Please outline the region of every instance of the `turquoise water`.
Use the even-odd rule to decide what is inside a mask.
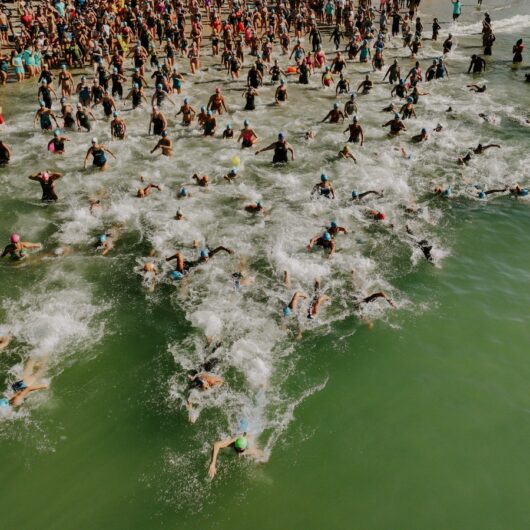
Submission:
[[[2,325],[18,336],[12,348],[1,353],[6,385],[19,370],[19,356],[49,357],[49,391],[34,395],[20,414],[4,416],[0,429],[5,484],[0,504],[2,525],[29,528],[129,529],[184,528],[440,528],[485,529],[526,528],[528,519],[529,469],[526,441],[530,430],[528,383],[528,310],[530,299],[527,236],[530,226],[527,201],[499,197],[486,203],[473,199],[468,189],[475,181],[488,187],[502,182],[527,184],[528,130],[521,121],[527,111],[528,91],[505,61],[496,64],[489,75],[490,91],[482,100],[463,91],[464,70],[474,37],[463,36],[449,66],[456,76],[444,86],[429,86],[431,109],[423,108],[415,128],[442,120],[447,133],[415,152],[412,162],[402,160],[378,130],[382,117],[378,98],[366,102],[361,116],[375,146],[357,154],[364,167],[352,169],[340,162],[326,164],[342,197],[355,187],[378,186],[390,190],[383,201],[365,204],[382,208],[401,229],[405,221],[398,207],[414,196],[424,212],[411,221],[415,232],[435,242],[436,267],[420,259],[405,238],[362,222],[362,208],[308,202],[308,190],[318,177],[321,156],[331,156],[341,140],[334,128],[319,128],[319,143],[305,144],[296,136],[292,140],[300,160],[283,177],[262,158],[242,157],[246,181],[232,188],[217,184],[204,196],[194,189],[194,197],[181,206],[190,220],[183,230],[170,223],[178,202],[168,192],[134,200],[141,149],[154,141],[145,137],[131,138],[132,149],[116,145],[119,160],[105,176],[82,173],[79,167],[88,136],[74,135],[69,158],[45,162],[70,171],[58,185],[61,203],[48,209],[38,204],[38,190],[20,177],[36,166],[45,137],[27,131],[34,100],[31,86],[19,100],[22,123],[7,132],[12,144],[25,139],[30,147],[0,177],[6,190],[0,215],[5,234],[17,228],[29,240],[44,241],[46,253],[66,244],[74,250],[66,257],[34,256],[22,267],[1,264]],[[191,278],[181,291],[166,281],[147,293],[136,271],[152,248],[162,256],[195,238],[206,237],[210,244],[227,243],[246,256],[256,280],[253,290],[237,292],[225,277],[238,260],[222,257]],[[176,155],[176,162],[144,157],[145,171],[168,190],[177,187],[197,164],[212,176],[226,168],[236,148],[212,156],[219,147],[175,130],[181,150],[196,149],[193,160]],[[309,291],[316,274],[334,300],[313,327],[302,322],[303,338],[297,341],[277,324],[282,302],[293,292],[279,285],[282,269],[289,269],[294,283]],[[223,339],[225,388],[199,401],[200,417],[190,425],[182,405],[185,372],[203,359],[205,333]],[[265,463],[221,455],[216,480],[206,479],[210,442],[232,433],[240,416],[249,417],[265,450]],[[294,105],[283,111],[260,109],[252,119],[266,142],[281,123],[289,132],[315,122],[333,99],[311,90],[307,101],[322,104],[300,117]],[[337,240],[341,250],[331,265],[303,252],[304,241],[331,216],[337,216],[355,235]],[[370,330],[352,309],[352,295],[387,288],[400,307],[395,312],[378,305],[363,315],[375,322]],[[476,160],[463,172],[452,162],[459,151],[477,140],[502,142],[503,149]],[[88,247],[99,229],[123,223],[123,235],[107,258],[96,257]],[[261,195],[278,209],[265,221],[249,221],[239,213],[241,205]],[[500,33],[496,55],[510,58],[509,49],[519,34],[511,22]],[[107,209],[95,220],[86,211],[87,198],[105,188]],[[427,197],[432,184],[452,183],[456,197],[444,203]],[[513,3],[493,18],[527,17],[527,5]],[[483,110],[496,114],[498,125],[484,124],[476,115]],[[458,121],[442,116],[451,99],[458,108]],[[229,103],[239,104],[239,92],[229,91]],[[468,11],[463,22],[470,24],[480,16]],[[214,85],[208,85],[198,94],[204,99]],[[291,99],[302,92],[289,85]],[[139,115],[130,121],[145,124]],[[270,100],[269,87],[261,98]],[[243,114],[230,118],[238,124]]]

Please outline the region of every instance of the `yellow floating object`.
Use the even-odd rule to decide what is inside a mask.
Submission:
[[[234,155],[231,159],[231,165],[234,166],[239,166],[241,162],[240,159],[240,157],[236,155]]]

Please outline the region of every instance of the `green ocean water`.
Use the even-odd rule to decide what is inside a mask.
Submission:
[[[485,203],[458,198],[438,208],[444,215],[433,234],[448,253],[437,268],[421,261],[412,266],[410,258],[399,251],[380,266],[404,302],[369,329],[349,313],[305,333],[301,340],[280,343],[293,352],[278,362],[276,372],[288,372],[288,377],[273,376],[268,387],[294,407],[294,418],[284,424],[265,464],[221,455],[216,481],[206,479],[209,442],[227,422],[220,407],[205,408],[196,424],[190,425],[182,408],[170,398],[175,374],[185,371],[175,362],[173,344],[182,349],[196,332],[174,302],[174,285],[161,284],[154,295],[147,295],[133,271],[153,243],[137,228],[126,231],[114,254],[103,259],[76,252],[71,258],[46,260],[16,268],[3,264],[0,270],[1,322],[8,322],[10,312],[23,316],[25,328],[37,322],[41,331],[62,354],[53,365],[51,390],[34,398],[23,416],[0,422],[0,464],[5,481],[0,502],[0,528],[88,530],[99,528],[140,530],[170,528],[398,529],[517,530],[529,527],[530,463],[527,450],[530,431],[529,359],[530,255],[527,240],[530,227],[529,202],[500,198]],[[67,202],[65,218],[58,210],[45,211],[11,180],[1,203],[0,219],[7,232],[20,225],[34,238],[53,244],[62,220],[75,228],[76,201]],[[492,101],[504,121],[487,138],[501,138],[505,148],[518,155],[528,148],[528,128],[520,127],[500,101]],[[490,83],[526,109],[522,86],[506,83],[514,78],[506,63],[491,72]],[[39,342],[29,335],[1,356],[6,374],[30,344],[36,349]],[[514,30],[499,34],[499,48],[509,57],[509,48],[519,33]],[[528,13],[528,6],[514,3],[496,16],[504,19]],[[471,113],[463,117],[471,131],[482,135],[483,127],[471,119]],[[515,174],[522,175],[518,159],[501,162]],[[488,173],[488,160],[478,166],[488,184],[496,182]],[[72,192],[82,177],[62,187]],[[46,321],[46,311],[62,319]],[[158,219],[146,217],[143,224],[156,224]],[[13,179],[22,162],[5,178]],[[64,298],[67,308],[53,306]],[[467,12],[469,24],[477,17]],[[460,95],[456,82],[452,94]],[[31,133],[16,131],[20,138]],[[268,270],[257,262],[256,270]]]

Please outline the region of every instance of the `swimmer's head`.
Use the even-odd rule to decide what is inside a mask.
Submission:
[[[58,129],[57,128],[54,132],[54,136],[56,137],[60,136],[60,132],[62,132]]]
[[[177,271],[172,271],[170,274],[171,279],[175,280],[179,280],[183,278],[183,274],[181,272]]]
[[[20,242],[20,236],[18,234],[14,233],[13,233],[10,238],[11,243],[17,244],[16,243]]]
[[[338,109],[339,108],[339,104],[337,102],[335,103],[334,103],[333,107],[334,109]]]
[[[322,236],[323,240],[326,241],[331,241],[332,238],[330,233],[327,231],[325,231]]]
[[[49,173],[47,172],[43,172],[41,175],[41,177],[44,179],[42,180],[48,181],[50,177]]]
[[[280,132],[278,135],[278,140],[284,140],[285,136],[283,132]]]
[[[400,119],[400,117],[399,113],[395,113],[394,115],[394,119]]]
[[[352,198],[355,199],[357,198],[359,194],[358,193],[356,190],[353,190],[351,194]]]
[[[212,111],[210,110],[207,111],[207,116],[210,117],[212,116]]]
[[[321,182],[325,182],[328,181],[328,177],[327,175],[323,173],[320,177],[321,181]]]
[[[352,122],[356,123],[358,120],[357,116],[355,115],[353,115],[352,118]]]
[[[81,103],[77,103],[77,105],[76,105],[78,109],[81,109],[82,108],[82,104]]]
[[[93,145],[97,144],[97,138],[95,137],[93,137],[91,141],[91,142]]]
[[[216,87],[215,92],[217,94],[219,94],[221,91],[222,90],[218,87]]]
[[[240,436],[235,440],[234,445],[236,451],[241,452],[245,451],[247,449],[248,445],[248,441],[246,437],[244,436]]]
[[[45,107],[45,103],[44,101],[40,101],[39,104],[40,107],[43,108]]]
[[[262,209],[262,205],[261,201],[257,201],[256,203],[256,207],[259,209]]]
[[[156,88],[159,90],[161,90],[163,88],[162,84],[157,84]]]
[[[486,193],[484,191],[480,191],[478,195],[479,199],[486,199],[487,197]]]
[[[185,97],[183,101],[184,101],[184,104],[188,104],[189,102],[189,98],[187,97]]]
[[[100,243],[104,243],[107,239],[107,238],[106,234],[102,234],[98,236],[98,240]]]
[[[230,170],[230,174],[237,175],[238,173],[238,168],[236,167],[232,167]]]
[[[138,83],[134,83],[133,86],[134,89],[139,89],[139,85]]]
[[[113,117],[115,117],[115,118],[119,116],[119,111],[114,111],[113,113]]]
[[[67,67],[66,64],[62,64],[61,67],[62,70],[66,70]]]
[[[399,82],[400,85],[404,85],[404,80],[402,79],[400,79]]]
[[[375,213],[375,218],[378,220],[383,220],[385,219],[385,215],[381,212],[379,212],[379,211]]]
[[[425,135],[426,133],[427,135],[427,130],[426,128],[422,128],[421,130],[421,134]]]
[[[334,229],[338,227],[336,226],[338,226],[336,221],[331,221],[330,226],[330,227]]]
[[[407,97],[407,102],[410,103],[414,102],[413,101],[413,98],[410,96]]]
[[[249,126],[249,124],[250,124],[248,119],[245,119],[244,122],[244,126]]]
[[[229,122],[226,126],[226,129],[229,130],[232,128],[230,123]]]
[[[66,100],[66,99],[64,96],[60,98],[60,103],[63,104]]]
[[[283,315],[284,317],[288,317],[292,315],[292,311],[290,307],[284,307],[283,311]]]
[[[167,130],[164,130],[161,134],[162,137],[167,137],[168,133]]]
[[[444,190],[443,189],[442,195],[446,197],[448,197],[452,195],[452,191],[451,187],[449,187]]]
[[[183,187],[179,190],[179,197],[184,197],[188,196],[188,192],[187,188]]]
[[[200,252],[200,257],[204,259],[209,257],[209,253],[208,249],[202,249]]]
[[[280,85],[284,85],[285,83],[284,79],[280,79]]]

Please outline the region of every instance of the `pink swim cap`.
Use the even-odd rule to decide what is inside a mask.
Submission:
[[[10,239],[12,243],[18,243],[20,241],[20,237],[19,235],[14,233],[15,234],[12,234]]]
[[[50,176],[48,172],[43,172],[42,174],[42,178],[45,180],[47,180],[51,177]]]

